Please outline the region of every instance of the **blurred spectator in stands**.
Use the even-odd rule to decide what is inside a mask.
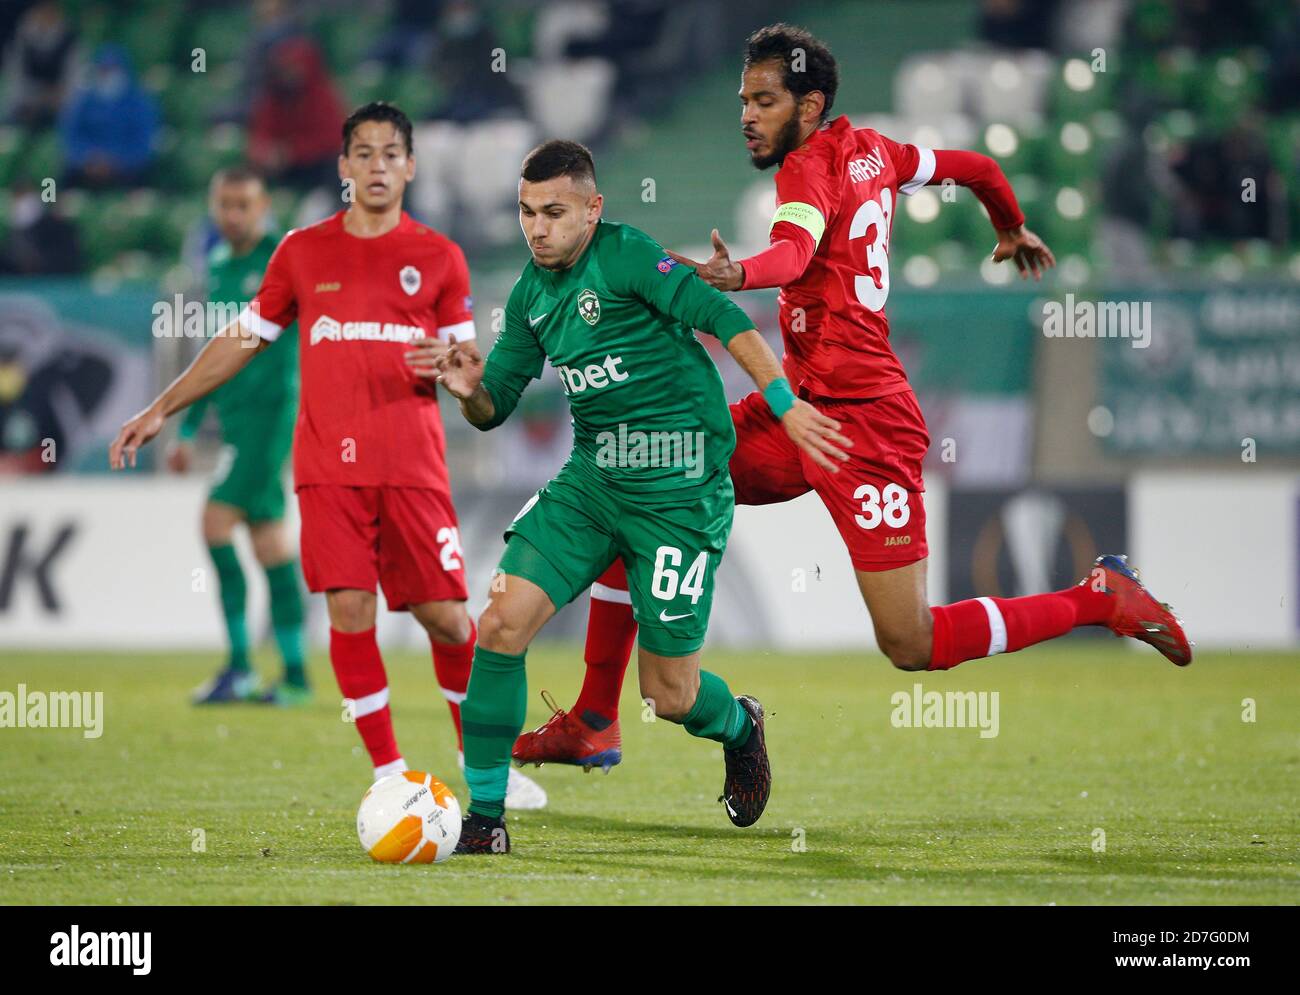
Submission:
[[[479,5],[469,0],[450,0],[444,7],[438,26],[438,37],[432,65],[446,96],[442,106],[430,116],[434,119],[466,124],[473,124],[493,115],[522,113],[522,104],[509,73],[494,71],[493,51],[500,46],[491,25]]]
[[[429,53],[436,45],[436,29],[442,14],[443,0],[396,0],[392,9],[392,20],[379,39],[369,57],[381,61],[391,69],[428,69]]]
[[[719,34],[723,17],[714,3],[672,4],[665,0],[611,0],[603,29],[596,35],[572,39],[565,47],[565,56],[572,59],[601,58],[610,60],[618,71],[612,97],[622,114],[649,114],[675,91],[678,80],[696,72],[702,61],[698,38]]]
[[[248,151],[249,161],[271,182],[302,191],[325,187],[337,188],[336,162],[341,143],[340,132],[346,114],[318,47],[310,39],[294,37],[273,47],[260,90],[254,95],[249,124]]]
[[[1236,240],[1271,237],[1275,213],[1283,210],[1280,195],[1281,185],[1272,167],[1261,127],[1257,121],[1247,117],[1223,135],[1202,137],[1173,147],[1169,165],[1179,184],[1175,205],[1174,234],[1184,238]],[[1246,180],[1253,195],[1249,200],[1243,196]]]
[[[35,4],[18,22],[15,36],[4,52],[4,91],[8,97],[4,117],[9,121],[31,129],[42,129],[55,123],[75,72],[78,43],[76,28],[65,18],[59,3],[51,1]]]
[[[154,145],[159,126],[159,112],[154,98],[136,79],[126,52],[119,46],[107,44],[98,48],[87,80],[72,93],[60,116],[59,126],[64,148],[65,182],[71,185],[99,188],[135,186],[144,182],[155,155]]]
[[[1058,4],[1056,0],[982,0],[978,35],[984,40],[998,47],[1046,49],[1051,48],[1052,30]]]
[[[1300,0],[1292,0],[1291,9],[1281,16],[1273,32],[1269,55],[1268,98],[1270,109],[1277,111],[1290,111],[1300,107]]]
[[[44,202],[36,186],[29,181],[20,181],[13,189],[13,198],[10,213],[10,228],[6,242],[0,252],[0,273],[28,275],[77,273],[81,267],[81,256],[76,226],[61,215],[57,202],[48,204]]]

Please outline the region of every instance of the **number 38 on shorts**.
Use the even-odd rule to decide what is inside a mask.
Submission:
[[[896,529],[905,527],[911,519],[911,510],[909,506],[909,492],[899,485],[894,483],[887,484],[882,491],[872,484],[867,483],[857,487],[853,494],[854,501],[861,501],[861,511],[854,516],[858,526],[867,530],[875,529],[883,523],[886,527]]]

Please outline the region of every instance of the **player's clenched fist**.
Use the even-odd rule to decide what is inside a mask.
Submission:
[[[794,404],[780,419],[789,437],[821,467],[833,473],[839,472],[836,462],[845,462],[850,457],[841,447],[850,448],[853,442],[838,431],[841,427],[839,422],[823,414],[812,405],[800,399],[796,399]]]
[[[139,448],[149,442],[160,432],[165,420],[163,414],[151,406],[138,414],[125,423],[110,447],[109,454],[110,468],[114,470],[122,469],[128,465],[132,467],[136,466],[136,455]]]
[[[473,342],[458,343],[453,335],[447,350],[436,360],[436,379],[454,396],[462,400],[469,399],[477,391],[482,379],[484,368],[484,361]]]

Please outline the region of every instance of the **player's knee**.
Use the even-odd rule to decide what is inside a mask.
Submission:
[[[501,609],[496,602],[491,602],[478,619],[478,645],[489,651],[511,655],[523,654],[527,647],[527,634],[521,620],[512,617]]]
[[[919,632],[897,633],[877,630],[877,640],[881,650],[888,658],[895,668],[905,671],[918,671],[927,669],[930,663],[931,649],[929,633]]]
[[[209,508],[204,511],[201,524],[203,538],[206,545],[211,547],[231,544],[233,538],[234,522],[227,515]]]
[[[375,595],[369,592],[357,590],[341,590],[328,592],[327,601],[331,626],[337,630],[344,632],[362,632],[374,627],[375,623],[376,605]]]
[[[287,561],[290,557],[290,549],[287,539],[279,528],[269,527],[262,527],[251,530],[251,536],[254,553],[259,563],[264,566],[274,566]]]
[[[433,642],[444,644],[462,645],[469,639],[471,631],[471,622],[463,604],[459,602],[436,602],[421,607],[415,615]]]

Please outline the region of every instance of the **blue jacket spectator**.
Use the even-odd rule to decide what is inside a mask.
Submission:
[[[65,183],[98,188],[134,186],[144,181],[155,154],[154,145],[159,125],[159,114],[155,99],[137,82],[126,52],[117,45],[103,45],[97,50],[87,81],[73,93],[59,121],[65,159]]]

